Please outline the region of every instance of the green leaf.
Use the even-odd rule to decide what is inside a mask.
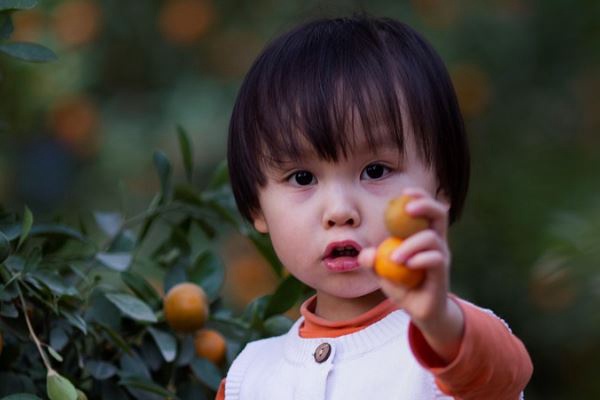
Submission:
[[[16,307],[12,302],[0,302],[0,316],[1,316],[9,318],[17,318],[19,315],[18,309]]]
[[[120,253],[133,251],[135,249],[136,239],[135,234],[130,229],[126,229],[121,231],[118,235],[111,240],[111,244],[107,252],[112,253]]]
[[[192,182],[193,166],[193,159],[191,142],[187,133],[179,124],[177,127],[178,136],[179,140],[180,148],[188,182]]]
[[[65,284],[65,279],[55,271],[51,270],[36,270],[30,274],[30,276],[36,278],[40,283],[51,291],[54,295],[58,297],[65,296],[72,296],[74,297],[79,295],[79,292],[76,287],[69,285]]]
[[[266,259],[271,267],[277,275],[277,276],[281,277],[283,273],[283,266],[279,260],[273,248],[270,240],[268,235],[264,235],[251,228],[246,231],[242,231],[253,243],[259,251]]]
[[[170,362],[174,360],[176,356],[177,352],[177,344],[176,340],[174,336],[166,332],[150,327],[148,330],[161,352],[165,361]]]
[[[110,253],[98,252],[95,257],[101,264],[111,269],[122,272],[128,269],[131,263],[132,259],[131,253],[127,252],[114,253]]]
[[[270,299],[272,295],[265,295],[255,299],[247,306],[242,315],[242,319],[247,322],[251,324],[251,327],[257,327],[262,328],[262,322],[265,318],[265,312]]]
[[[165,154],[161,151],[155,151],[153,159],[160,180],[161,190],[161,200],[160,204],[164,204],[171,196],[171,166],[170,162]]]
[[[9,10],[25,10],[33,8],[38,4],[38,0],[0,0],[0,11]]]
[[[93,213],[93,214],[97,224],[100,228],[108,237],[112,238],[118,233],[122,226],[124,222],[123,218],[121,214],[117,212],[103,212],[97,211]]]
[[[20,238],[17,247],[17,249],[19,249],[21,245],[26,239],[33,224],[33,215],[30,209],[26,206],[25,207],[23,219]]]
[[[155,341],[151,335],[145,335],[139,349],[141,358],[151,371],[156,371],[162,368],[165,364],[165,360],[162,354]]]
[[[192,370],[194,374],[197,378],[208,386],[211,390],[217,391],[219,387],[221,381],[223,377],[221,373],[217,367],[213,363],[206,359],[199,358],[195,357],[190,364]]]
[[[178,263],[168,269],[163,279],[163,287],[166,294],[171,288],[179,283],[184,282],[189,280],[186,271],[185,267],[182,263]]]
[[[194,341],[192,335],[185,335],[180,342],[180,346],[179,351],[177,357],[175,361],[175,366],[180,367],[189,365],[191,361],[195,358],[196,352],[195,354]]]
[[[217,166],[213,174],[207,187],[207,189],[212,190],[216,189],[221,187],[229,182],[229,175],[227,161],[223,159]]]
[[[264,318],[268,318],[276,314],[281,314],[285,312],[295,305],[302,295],[304,288],[304,284],[298,280],[292,275],[288,275],[279,285],[275,292],[270,299],[265,312]]]
[[[269,336],[278,336],[287,333],[293,324],[295,322],[290,319],[282,315],[275,315],[265,320],[264,325],[264,329],[265,333]]]
[[[188,275],[191,281],[201,286],[206,293],[208,298],[211,302],[218,298],[225,279],[225,270],[219,258],[209,251],[204,251],[197,256],[190,268]]]
[[[1,230],[0,232],[0,263],[2,263],[10,254],[10,243],[8,239]]]
[[[210,193],[204,192],[204,199],[207,206],[221,218],[232,226],[238,229],[242,223],[239,214],[235,208],[235,206],[232,208],[230,204],[224,204],[224,198],[212,198]]]
[[[85,368],[95,379],[100,380],[105,380],[110,378],[116,374],[118,370],[116,366],[107,362],[103,361],[93,360],[87,360],[85,363]]]
[[[57,59],[57,56],[49,49],[41,45],[33,43],[17,42],[7,43],[0,44],[0,52],[4,53],[10,56],[24,61],[37,62],[42,62],[53,61]]]
[[[159,306],[162,300],[160,296],[152,286],[145,280],[143,276],[139,274],[132,271],[125,271],[121,273],[121,278],[124,283],[140,298],[144,301],[148,303],[153,309]]]
[[[42,261],[42,251],[40,246],[36,245],[28,250],[25,255],[25,264],[23,272],[28,273],[37,269],[40,265]]]
[[[0,400],[41,400],[40,398],[34,395],[25,393],[20,393],[16,394],[12,394],[1,399]]]
[[[38,225],[32,226],[29,232],[29,236],[56,237],[64,237],[78,240],[84,243],[86,243],[90,241],[78,231],[68,226],[59,224],[40,224]],[[9,241],[12,241],[22,236],[22,227],[19,225],[12,225],[5,229],[4,232]]]
[[[124,352],[126,352],[126,353],[131,351],[131,349],[128,343],[121,337],[119,333],[118,333],[110,327],[101,323],[97,323],[108,335],[113,344],[118,347]]]
[[[199,218],[194,218],[194,222],[197,227],[201,229],[203,234],[206,236],[205,240],[208,239],[214,239],[217,233],[214,227],[204,220],[205,219]],[[199,238],[194,238],[197,239]]]
[[[138,321],[155,323],[157,320],[156,316],[150,307],[142,301],[130,295],[126,294],[108,293],[110,294],[106,294],[106,298],[114,304],[122,313],[131,318]]]
[[[52,347],[48,346],[47,347],[48,353],[56,360],[59,362],[62,362],[63,360],[62,356],[54,349]]]
[[[64,225],[58,224],[40,224],[32,227],[30,232],[30,236],[55,237],[63,237],[71,239],[75,239],[79,241],[87,244],[90,240],[85,237],[78,231],[70,227]]]
[[[144,379],[151,379],[151,374],[148,366],[138,353],[137,351],[133,351],[122,355],[120,359],[120,369],[118,373],[121,378],[131,378],[136,377]]]
[[[69,341],[69,337],[66,329],[59,325],[58,321],[56,325],[50,330],[50,346],[58,351],[61,351]],[[70,334],[71,329],[65,325]],[[62,321],[59,322],[62,324]]]
[[[140,230],[139,235],[139,239],[137,243],[138,246],[142,243],[149,231],[152,225],[157,218],[159,214],[152,214],[146,218],[143,226]],[[156,202],[160,202],[160,195],[158,195],[153,198],[151,206]]]
[[[174,199],[192,206],[198,207],[202,207],[207,206],[191,184],[179,184],[175,186]]]
[[[72,312],[66,311],[64,308],[60,310],[60,312],[67,320],[70,324],[80,330],[84,335],[87,334],[87,324],[85,320],[77,313],[76,312]]]
[[[159,385],[151,381],[139,378],[124,378],[119,381],[120,385],[133,389],[137,389],[156,394],[163,396],[166,398],[178,400],[179,398],[173,393]]]
[[[13,32],[14,28],[12,21],[11,15],[7,12],[0,12],[0,39],[8,39]]]
[[[252,328],[249,324],[242,320],[237,318],[233,318],[230,316],[219,316],[214,314],[210,316],[210,320],[211,326],[215,328],[225,336],[234,340],[240,342],[246,337],[248,330]]]

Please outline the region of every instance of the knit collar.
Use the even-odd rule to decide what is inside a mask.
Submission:
[[[337,337],[357,332],[369,326],[383,318],[393,311],[399,309],[389,298],[382,301],[376,306],[364,313],[352,319],[340,321],[330,321],[315,314],[318,296],[314,295],[309,298],[301,305],[300,312],[304,318],[304,322],[300,327],[300,336],[304,338],[331,337]]]
[[[314,354],[317,347],[323,343],[329,343],[331,347],[331,354],[329,358],[330,363],[334,358],[338,360],[356,357],[380,347],[400,336],[407,336],[410,317],[401,308],[390,312],[377,321],[355,332],[337,337],[304,338],[299,335],[300,329],[306,318],[302,315],[293,325],[285,336],[284,355],[289,362],[297,364],[315,363]],[[363,315],[356,318],[365,317]],[[369,314],[372,310],[366,313]]]

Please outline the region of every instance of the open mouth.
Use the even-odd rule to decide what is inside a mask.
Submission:
[[[361,248],[357,243],[351,240],[347,240],[345,241],[333,242],[328,245],[326,249],[324,259],[335,259],[345,257],[349,257],[353,258],[357,257],[360,252]]]
[[[351,246],[343,246],[345,247],[340,247],[334,248],[328,258],[349,257],[354,257],[358,256],[359,252],[358,250]]]
[[[324,264],[326,268],[333,272],[346,272],[359,269],[358,258],[361,248],[356,242],[349,240],[348,241],[334,242],[329,245],[325,251]]]

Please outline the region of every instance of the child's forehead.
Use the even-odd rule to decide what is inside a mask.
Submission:
[[[333,143],[336,154],[339,154],[341,159],[346,159],[361,158],[393,153],[403,155],[404,149],[399,146],[397,139],[390,134],[381,133],[381,130],[378,134],[371,136],[359,132],[351,134],[347,143]],[[300,135],[294,148],[287,151],[280,149],[277,151],[266,151],[264,156],[266,165],[279,169],[296,163],[300,161],[319,160],[324,160],[333,162],[340,161],[319,154],[318,144],[311,143],[305,135]]]

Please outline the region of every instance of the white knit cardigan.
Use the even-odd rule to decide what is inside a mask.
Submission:
[[[377,322],[357,332],[334,338],[301,338],[298,331],[305,318],[300,317],[286,334],[249,343],[234,361],[227,375],[224,400],[350,400],[354,399],[407,400],[452,399],[439,391],[432,374],[420,365],[412,353],[408,340],[409,316],[402,310],[396,310]],[[327,342],[331,349],[329,357],[321,363],[317,362],[314,355],[317,347]]]

